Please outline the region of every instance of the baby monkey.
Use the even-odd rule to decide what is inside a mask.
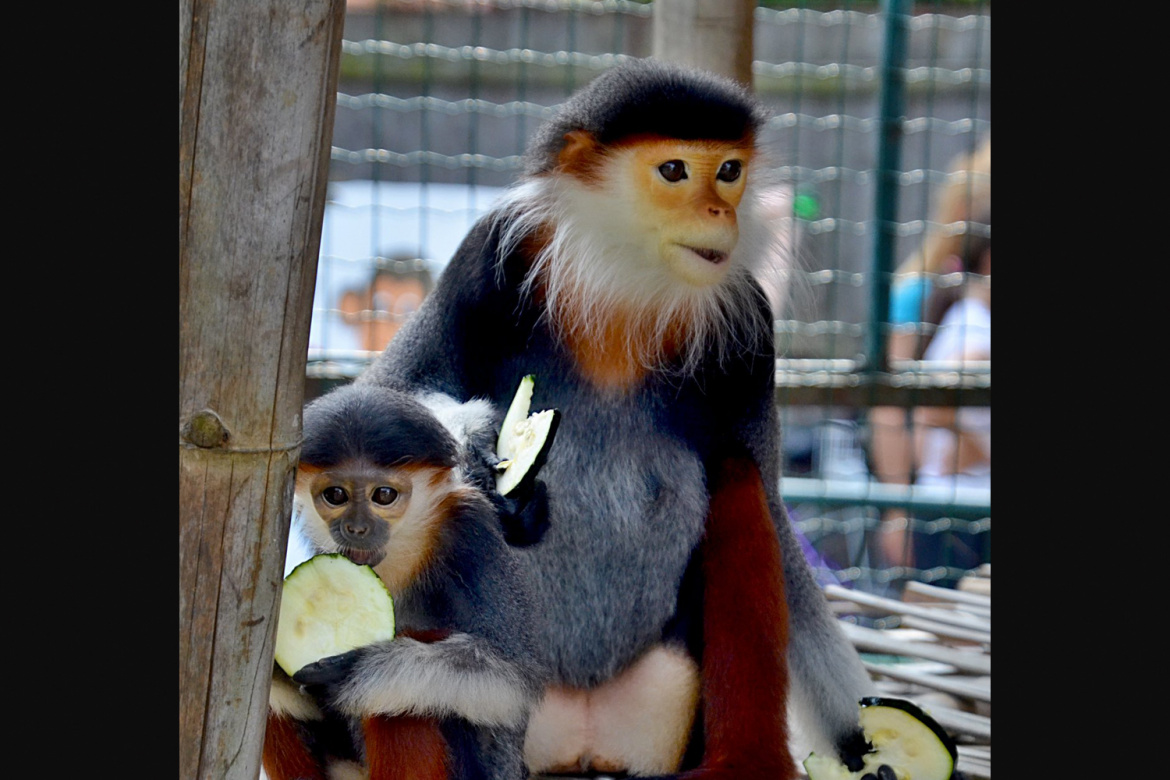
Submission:
[[[270,780],[365,777],[371,780],[470,778],[496,780],[527,777],[522,749],[530,709],[541,694],[546,676],[535,660],[532,591],[518,546],[537,541],[543,530],[544,488],[532,480],[519,498],[504,498],[495,492],[495,438],[499,420],[493,406],[482,400],[459,403],[439,393],[413,395],[372,385],[348,385],[305,406],[304,442],[296,479],[293,532],[301,534],[313,553],[339,553],[356,563],[372,566],[393,597],[397,637],[308,665],[291,678],[275,669],[262,763]]]

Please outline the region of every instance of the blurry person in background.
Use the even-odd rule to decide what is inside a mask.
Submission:
[[[975,250],[968,246],[970,240],[982,231],[977,215],[986,212],[989,216],[991,201],[991,145],[989,136],[970,155],[963,155],[953,162],[946,186],[939,195],[935,206],[934,227],[928,228],[921,247],[904,260],[896,270],[890,293],[890,323],[896,328],[889,341],[889,359],[920,359],[930,339],[930,334],[896,327],[921,322],[938,325],[938,320],[931,321],[927,316],[931,312],[927,303],[938,286],[939,277],[961,272],[965,257]]]
[[[918,484],[990,488],[990,407],[919,407],[914,412],[915,426],[921,437],[917,448]],[[960,362],[991,361],[991,244],[990,237],[972,237],[963,258],[964,285],[956,288],[941,288],[932,294],[927,307],[938,312],[938,327],[923,354],[923,360]],[[990,226],[990,211],[976,215],[981,224]]]
[[[376,352],[382,351],[406,319],[416,311],[432,287],[432,277],[423,260],[413,258],[398,258],[381,262],[375,270],[371,281],[364,289],[345,291],[339,306],[345,322],[358,331],[358,348]]]
[[[990,361],[990,141],[989,137],[972,153],[957,160],[936,205],[935,228],[927,233],[921,248],[900,265],[890,295],[890,323],[895,328],[888,345],[890,362],[911,359],[935,361]],[[874,476],[886,483],[990,488],[990,409],[925,407],[909,410],[897,407],[875,407],[871,413],[871,464]],[[905,510],[891,510],[885,513],[878,540],[884,564],[925,568],[940,564],[941,539],[910,539]],[[972,567],[982,562],[970,539],[955,538],[953,566]]]

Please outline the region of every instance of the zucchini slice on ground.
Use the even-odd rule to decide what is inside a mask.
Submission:
[[[949,780],[953,774],[957,753],[953,740],[937,722],[916,705],[904,700],[880,697],[868,697],[861,700],[860,722],[866,738],[873,745],[873,751],[864,756],[864,767],[853,773],[834,757],[811,754],[803,764],[810,780],[860,780],[868,776],[879,777],[878,768],[884,764],[892,769],[898,780]]]
[[[319,554],[297,566],[284,580],[275,647],[275,660],[290,677],[304,666],[329,656],[338,655],[375,642],[392,639],[395,631],[393,603],[389,592],[371,567],[353,563],[340,554]]]
[[[545,461],[560,421],[560,413],[556,410],[546,410],[530,415],[529,410],[534,387],[534,374],[523,377],[506,415],[498,437],[496,451],[501,460],[502,471],[497,474],[497,490],[502,495],[508,495],[533,478]]]

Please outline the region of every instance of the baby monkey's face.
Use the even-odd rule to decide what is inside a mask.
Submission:
[[[424,470],[407,466],[383,467],[365,460],[347,462],[323,469],[303,467],[298,477],[298,494],[306,504],[311,505],[319,521],[314,529],[305,529],[318,538],[327,535],[340,552],[355,563],[375,566],[385,558],[394,529],[408,514],[415,489],[415,481],[421,478]]]

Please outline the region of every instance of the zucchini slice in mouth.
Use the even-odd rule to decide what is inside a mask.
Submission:
[[[306,665],[330,656],[339,655],[372,643],[392,639],[395,633],[394,609],[391,594],[371,567],[354,563],[339,553],[318,554],[297,566],[285,579],[282,592],[275,647],[275,661],[291,677]]]
[[[950,780],[953,774],[957,751],[953,740],[937,722],[919,707],[905,700],[881,697],[867,697],[860,701],[860,723],[866,738],[874,749],[863,757],[864,766],[853,773],[835,757],[812,754],[803,763],[810,780],[890,780],[890,769],[898,780]]]
[[[496,453],[501,460],[497,467],[497,491],[504,496],[521,492],[520,486],[530,487],[536,474],[544,463],[560,422],[559,410],[545,410],[530,415],[529,411],[535,382],[534,374],[523,377],[506,415],[497,440]]]

